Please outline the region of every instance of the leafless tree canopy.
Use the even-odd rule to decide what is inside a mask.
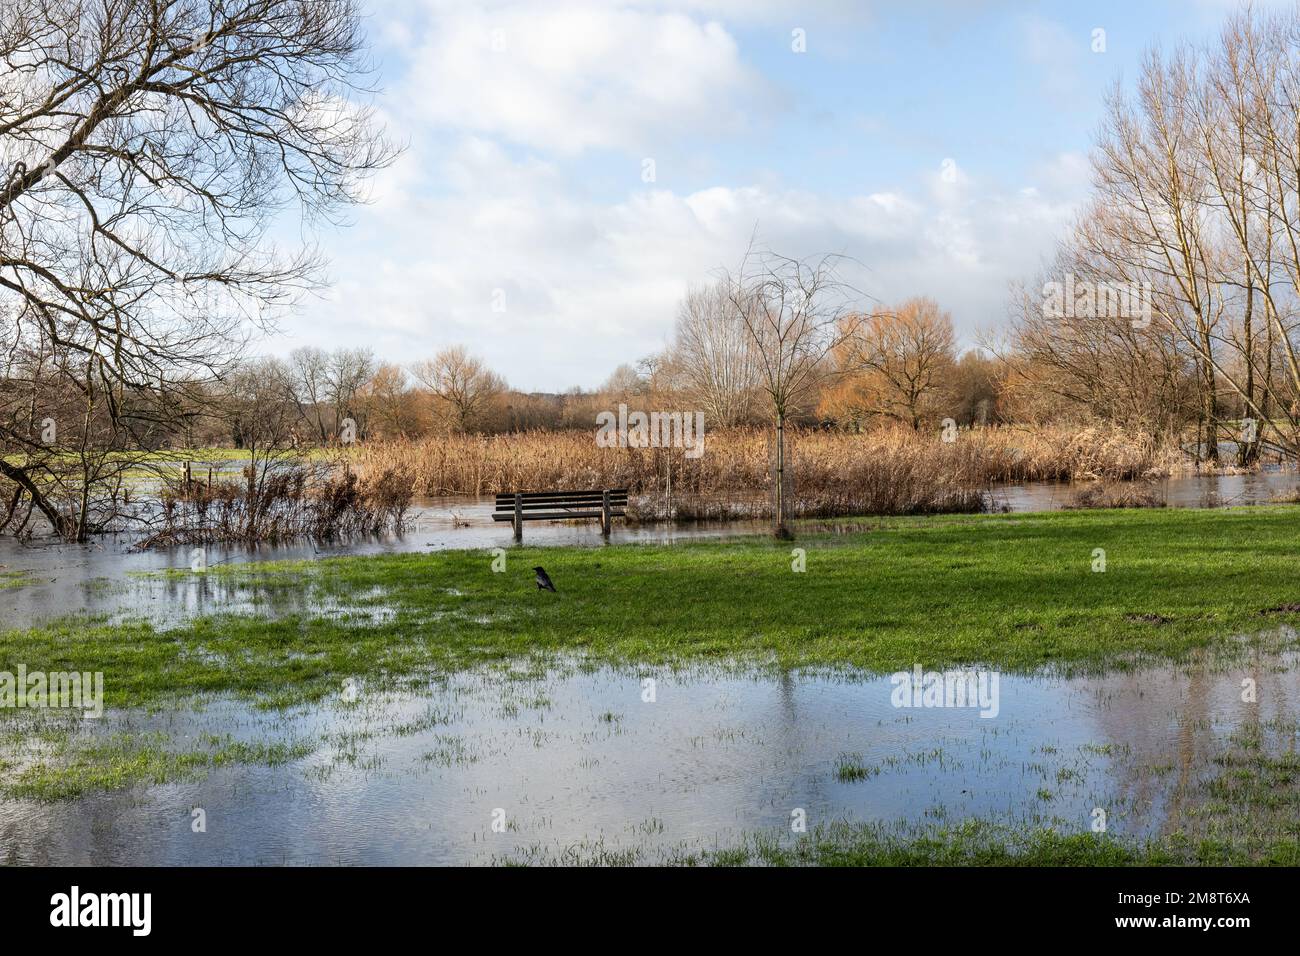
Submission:
[[[0,82],[0,137],[7,177],[0,195],[0,287],[19,299],[19,320],[39,324],[52,342],[102,359],[102,373],[145,388],[168,376],[217,364],[212,343],[238,333],[240,322],[312,277],[311,256],[284,257],[263,241],[269,221],[293,200],[309,215],[330,215],[358,198],[361,179],[392,156],[374,134],[368,110],[352,102],[363,66],[358,14],[351,0],[4,0],[0,51],[6,67]]]
[[[412,375],[432,393],[435,401],[435,415],[451,430],[465,432],[476,427],[506,388],[505,381],[478,359],[472,356],[460,345],[441,350],[432,360],[423,360],[414,364],[411,369]]]
[[[758,368],[759,387],[767,398],[774,418],[781,420],[812,397],[831,351],[858,327],[852,290],[840,276],[841,256],[829,255],[814,259],[800,259],[750,249],[736,273],[724,277],[730,302],[745,330]]]
[[[51,389],[70,389],[115,420],[145,400],[227,370],[245,336],[318,279],[319,260],[310,250],[286,254],[267,240],[270,224],[281,214],[334,219],[360,197],[366,176],[393,158],[360,97],[367,74],[358,10],[353,0],[0,0],[0,314],[5,378],[28,382],[39,373]],[[0,410],[0,442],[38,466],[41,443],[10,404]]]
[[[765,396],[776,428],[774,491],[777,535],[785,535],[786,461],[784,430],[788,417],[802,405],[813,401],[817,387],[831,370],[828,357],[856,329],[859,322],[849,287],[840,276],[841,256],[830,255],[815,259],[799,259],[750,248],[736,273],[724,277],[731,306],[740,317],[757,361],[759,388]]]
[[[1082,216],[1063,253],[1067,264],[1082,272],[1120,283],[1149,283],[1153,335],[1165,341],[1142,346],[1142,369],[1167,377],[1180,361],[1192,362],[1196,407],[1207,459],[1215,461],[1226,402],[1260,424],[1260,435],[1294,454],[1300,447],[1300,374],[1296,291],[1300,276],[1300,12],[1270,13],[1247,10],[1230,17],[1216,43],[1148,53],[1133,96],[1114,92],[1095,155],[1096,202]],[[1124,333],[1099,323],[1091,327],[1095,335]],[[1248,442],[1242,445],[1242,464],[1255,452]],[[1110,345],[1135,350],[1112,337]]]
[[[910,299],[896,309],[877,309],[864,319],[849,317],[851,327],[835,352],[836,368],[843,373],[838,387],[830,391],[822,405],[853,417],[876,416],[897,420],[918,431],[924,419],[932,418],[941,391],[956,361],[956,345],[951,316],[930,299]]]
[[[707,421],[717,426],[727,426],[746,421],[752,413],[759,384],[759,357],[742,312],[735,307],[723,282],[690,288],[681,303],[676,324],[673,354],[679,379],[688,397],[705,413]]]

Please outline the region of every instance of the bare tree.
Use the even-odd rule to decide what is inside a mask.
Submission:
[[[408,437],[420,430],[421,418],[416,402],[417,397],[410,388],[407,372],[395,363],[382,363],[358,394],[358,400],[365,411],[366,419],[372,436],[376,434],[386,438]]]
[[[992,347],[1002,363],[1002,396],[1008,408],[1020,420],[1039,422],[1064,419],[1100,419],[1156,435],[1177,435],[1185,423],[1197,421],[1200,414],[1198,367],[1194,350],[1184,337],[1162,323],[1145,324],[1129,315],[1061,314],[1048,308],[1043,290],[1064,275],[1074,276],[1080,284],[1102,282],[1114,274],[1107,262],[1093,263],[1068,244],[1061,249],[1051,269],[1027,286],[1013,285],[1009,309],[1008,342]]]
[[[1005,410],[1001,400],[1003,381],[1000,365],[996,358],[981,349],[971,349],[962,353],[953,365],[944,388],[944,403],[951,409],[950,416],[963,426],[983,425],[1003,421]]]
[[[326,444],[334,427],[328,416],[329,406],[327,397],[330,356],[325,350],[310,345],[293,350],[288,358],[293,393],[300,419],[309,425],[321,445]]]
[[[1219,276],[1238,319],[1227,327],[1225,338],[1231,360],[1216,366],[1216,374],[1239,399],[1247,415],[1260,423],[1255,442],[1239,440],[1238,463],[1249,464],[1257,454],[1265,433],[1291,454],[1300,453],[1300,358],[1297,354],[1296,291],[1300,273],[1300,144],[1300,9],[1269,15],[1246,9],[1228,18],[1216,45],[1205,53],[1193,117],[1198,158],[1212,191],[1211,211],[1217,222],[1224,251]]]
[[[1215,236],[1204,214],[1208,195],[1207,181],[1191,150],[1195,140],[1191,122],[1196,66],[1188,51],[1179,51],[1167,60],[1156,52],[1149,53],[1139,79],[1136,105],[1131,104],[1117,91],[1109,101],[1110,113],[1094,161],[1100,194],[1076,234],[1088,254],[1107,263],[1110,282],[1128,278],[1151,285],[1153,313],[1190,346],[1196,358],[1204,455],[1209,463],[1217,463],[1218,401],[1216,383],[1216,331],[1224,314],[1225,301],[1216,280]]]
[[[77,541],[102,531],[113,530],[140,513],[131,493],[131,472],[161,460],[155,449],[166,440],[167,432],[185,420],[190,397],[177,382],[163,391],[129,394],[115,415],[110,411],[109,397],[90,360],[82,354],[38,339],[32,349],[25,343],[0,354],[0,431],[9,456],[0,458],[0,473],[13,484],[5,490],[0,529],[19,536],[35,530],[34,515],[45,520],[55,532]]]
[[[759,359],[741,313],[734,307],[725,284],[717,281],[709,285],[689,288],[681,303],[676,324],[673,352],[680,378],[688,398],[704,411],[707,421],[722,426],[738,424],[751,416],[755,397],[760,381]]]
[[[279,359],[263,357],[243,363],[222,381],[219,403],[222,418],[230,429],[235,445],[248,454],[248,471],[257,474],[268,471],[263,464],[288,455],[294,444],[294,428],[298,419],[293,392],[292,372],[289,366]]]
[[[1263,439],[1292,455],[1300,454],[1300,362],[1296,291],[1300,276],[1300,125],[1300,10],[1272,13],[1245,10],[1229,18],[1216,44],[1203,48],[1184,45],[1166,57],[1152,52],[1144,64],[1134,102],[1116,92],[1095,160],[1099,195],[1090,215],[1076,228],[1075,239],[1095,263],[1118,276],[1137,276],[1153,283],[1153,316],[1187,346],[1196,361],[1202,442],[1207,459],[1214,463],[1226,403],[1219,398],[1222,391],[1259,426],[1256,443],[1237,434],[1239,463],[1250,463]]]
[[[118,440],[137,444],[142,424],[131,417],[140,395],[162,395],[175,385],[227,372],[251,329],[268,328],[277,309],[320,279],[320,260],[309,251],[285,258],[265,239],[273,219],[291,208],[305,219],[331,218],[360,198],[364,177],[392,160],[393,152],[376,132],[370,110],[359,101],[367,71],[356,0],[1,0],[0,7],[0,156],[0,308],[15,319],[5,330],[4,349],[80,355],[57,372],[58,386],[84,395],[92,386],[107,416],[128,426]],[[54,510],[26,459],[5,471],[44,512]],[[0,456],[31,439],[0,423]],[[54,522],[62,531],[85,523]]]
[[[894,310],[877,309],[863,320],[851,315],[845,321],[853,327],[835,351],[836,365],[844,374],[842,386],[830,398],[831,402],[847,403],[855,412],[895,419],[918,431],[940,389],[943,377],[955,363],[955,338],[950,314],[941,311],[937,303],[929,298],[909,299]]]
[[[364,436],[365,432],[364,416],[357,402],[358,393],[374,374],[376,369],[376,361],[372,350],[364,349],[338,349],[331,353],[326,372],[326,396],[333,410],[336,435],[342,430],[344,422],[350,420],[355,422],[358,434]]]
[[[415,363],[411,368],[412,375],[431,392],[440,407],[436,410],[449,427],[464,432],[470,431],[479,426],[487,412],[506,390],[506,383],[499,375],[487,368],[482,361],[470,355],[463,346],[452,346],[441,351],[433,358]]]
[[[855,332],[859,319],[848,298],[852,290],[840,277],[839,268],[845,257],[829,255],[814,259],[797,259],[766,251],[756,252],[751,245],[736,272],[722,277],[732,306],[740,317],[756,355],[760,374],[760,387],[767,400],[776,430],[774,477],[774,531],[778,537],[788,537],[785,427],[790,414],[811,400],[821,379],[829,372],[827,358],[838,345]]]
[[[646,378],[632,364],[623,363],[616,368],[599,388],[598,392],[611,401],[627,401],[646,394],[649,388]]]

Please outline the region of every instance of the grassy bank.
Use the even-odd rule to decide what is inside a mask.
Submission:
[[[217,615],[182,621],[170,627],[79,618],[0,634],[0,669],[104,671],[108,706],[141,705],[197,694],[234,692],[274,706],[322,697],[349,676],[398,683],[405,677],[534,655],[578,654],[599,662],[689,663],[701,659],[780,667],[852,666],[879,671],[974,662],[1022,672],[1040,667],[1106,668],[1144,658],[1177,659],[1197,648],[1240,650],[1234,635],[1268,632],[1276,645],[1278,626],[1300,620],[1300,583],[1295,574],[1300,507],[1226,510],[1123,511],[846,522],[858,534],[805,534],[792,544],[756,539],[655,546],[509,549],[499,561],[485,550],[396,555],[212,568],[205,573],[219,600],[298,608],[273,615]],[[531,566],[545,565],[560,593],[537,592]],[[794,570],[800,548],[807,570]]]
[[[716,866],[1105,866],[1181,866],[1300,865],[1300,839],[1263,837],[1258,844],[1239,844],[1190,839],[1178,834],[1147,840],[1129,840],[1086,832],[1064,833],[1045,828],[1020,832],[978,820],[954,827],[935,827],[910,833],[891,833],[873,825],[829,826],[795,842],[782,842],[769,836],[755,835],[738,847],[699,858],[700,863]]]

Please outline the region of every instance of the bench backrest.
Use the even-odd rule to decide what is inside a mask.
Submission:
[[[557,508],[600,508],[603,504],[605,491],[601,490],[526,492],[520,493],[521,511],[546,510]],[[495,497],[495,511],[513,511],[515,506],[515,493],[498,493]],[[621,510],[626,507],[628,499],[627,489],[610,489],[609,494],[611,509]]]

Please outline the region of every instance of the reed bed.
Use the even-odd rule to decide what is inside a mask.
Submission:
[[[240,479],[225,479],[206,483],[185,478],[168,482],[163,487],[149,533],[135,546],[140,549],[192,544],[278,542],[300,539],[323,540],[401,531],[413,492],[410,476],[392,469],[373,469],[364,475],[338,463],[264,462],[257,466],[245,466]]]
[[[986,489],[998,482],[1151,479],[1189,467],[1187,457],[1174,445],[1156,445],[1150,439],[1117,429],[1096,427],[1034,429],[994,427],[962,430],[953,442],[942,442],[938,433],[919,433],[900,427],[859,434],[820,430],[791,430],[787,434],[790,517],[829,517],[854,514],[916,514],[981,511],[987,504]],[[690,459],[681,448],[606,448],[597,446],[593,431],[537,431],[491,436],[454,436],[371,444],[359,448],[351,461],[360,473],[409,475],[413,493],[420,496],[484,496],[502,492],[556,489],[628,488],[633,518],[702,520],[769,517],[772,511],[773,437],[768,429],[740,428],[707,433],[703,455]]]

